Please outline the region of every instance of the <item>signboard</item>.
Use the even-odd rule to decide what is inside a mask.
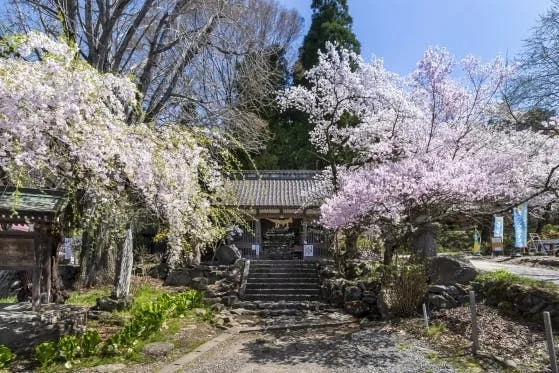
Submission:
[[[252,244],[252,250],[254,255],[258,257],[259,257],[259,244]]]
[[[0,268],[30,268],[35,267],[35,241],[33,237],[0,237]]]
[[[492,253],[499,252],[503,252],[503,239],[500,237],[492,237],[491,240]]]
[[[494,219],[494,228],[493,237],[503,238],[504,228],[504,221],[502,216],[495,216]]]
[[[515,234],[515,248],[524,248],[527,246],[527,242],[528,216],[527,217],[528,210],[527,203],[523,203],[513,208],[513,219]]]
[[[314,256],[313,253],[314,250],[313,245],[311,245],[305,244],[303,248],[303,253],[304,257],[310,257]]]

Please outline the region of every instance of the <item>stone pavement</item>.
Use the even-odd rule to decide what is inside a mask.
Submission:
[[[180,372],[205,373],[254,372],[271,373],[282,372],[455,372],[452,368],[435,364],[426,357],[437,354],[407,335],[397,335],[389,328],[384,328],[382,323],[361,321],[336,310],[311,311],[307,310],[297,310],[298,312],[263,317],[246,325],[241,318],[239,324],[162,369],[163,373]],[[250,310],[239,311],[244,316],[250,314]]]

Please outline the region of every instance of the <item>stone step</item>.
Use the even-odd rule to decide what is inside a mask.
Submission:
[[[312,301],[304,301],[299,300],[291,301],[282,300],[276,301],[244,301],[244,300],[235,304],[233,308],[240,308],[248,310],[284,310],[288,309],[293,310],[328,310],[331,312],[338,311],[338,309],[334,308],[329,304],[318,300]]]
[[[270,294],[245,294],[242,301],[260,301],[265,302],[282,301],[317,301],[321,298],[317,295],[308,295],[290,294],[286,295]]]
[[[307,268],[316,269],[316,264],[298,263],[291,263],[293,264],[285,263],[276,263],[272,264],[264,263],[255,263],[251,261],[251,267],[258,268],[271,268],[275,267],[292,268]]]
[[[298,264],[311,265],[315,265],[316,263],[312,261],[302,260],[251,260],[251,265],[254,264],[262,264],[275,265],[286,264],[291,265]]]
[[[263,269],[258,269],[254,270],[251,268],[249,273],[254,274],[262,274],[275,273],[290,274],[294,275],[298,274],[305,275],[312,275],[317,276],[317,271],[315,270],[308,270],[286,269],[277,268]]]
[[[289,289],[320,289],[320,284],[317,282],[247,282],[246,289],[272,289],[276,288]]]
[[[300,289],[286,288],[282,288],[278,287],[273,289],[267,288],[256,288],[246,289],[246,293],[255,294],[255,293],[270,294],[274,293],[281,294],[292,292],[294,294],[319,294],[321,290],[316,288],[314,289]]]
[[[311,262],[304,260],[251,260],[250,263],[251,265],[264,266],[297,266],[312,267],[316,267],[316,262]]]
[[[316,275],[310,276],[296,274],[250,274],[247,279],[247,283],[256,282],[267,282],[271,283],[284,282],[317,282],[318,278]]]

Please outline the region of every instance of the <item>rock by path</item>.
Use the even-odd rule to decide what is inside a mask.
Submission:
[[[436,365],[426,357],[434,352],[419,342],[406,335],[395,335],[378,325],[361,329],[354,326],[314,329],[292,330],[282,330],[264,333],[263,332],[236,334],[179,369],[178,371],[196,373],[227,373],[232,372],[251,373],[340,372],[456,372],[452,367]]]

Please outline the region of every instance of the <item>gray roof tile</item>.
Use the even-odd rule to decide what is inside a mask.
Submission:
[[[283,170],[275,171],[244,172],[236,179],[230,180],[230,184],[236,197],[237,201],[240,206],[251,206],[256,207],[269,206],[293,207],[298,208],[304,205],[316,206],[318,203],[311,203],[308,194],[317,188],[317,181],[312,178],[318,171],[294,170],[285,171]]]

